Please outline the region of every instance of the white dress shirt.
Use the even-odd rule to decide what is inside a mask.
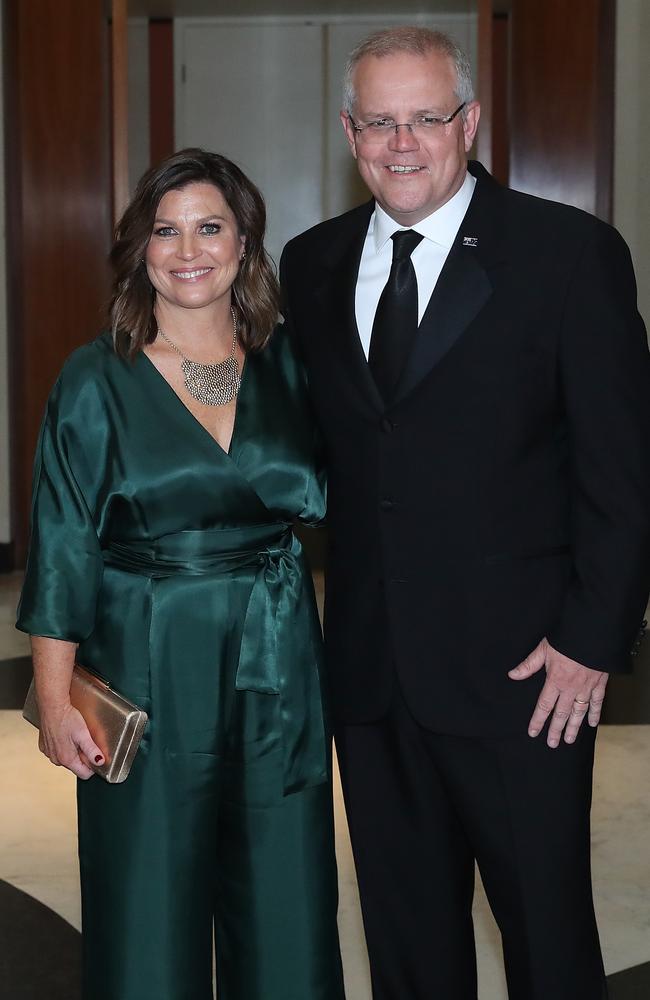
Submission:
[[[418,291],[418,324],[420,323],[471,200],[477,180],[468,172],[461,187],[451,199],[430,215],[411,227],[403,227],[393,219],[377,204],[371,217],[361,257],[355,296],[355,310],[358,332],[367,359],[372,329],[378,302],[391,270],[393,246],[391,236],[400,229],[411,228],[424,237],[411,256],[416,275]]]

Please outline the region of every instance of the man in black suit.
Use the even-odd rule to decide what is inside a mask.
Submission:
[[[589,815],[594,744],[608,673],[625,671],[647,598],[650,557],[650,368],[629,253],[616,231],[583,212],[501,188],[478,163],[466,164],[480,118],[465,58],[448,37],[419,28],[388,30],[366,40],[351,56],[342,119],[351,151],[374,200],[289,242],[281,264],[286,319],[301,349],[329,460],[329,540],[324,631],[332,686],[337,749],[360,888],[375,1000],[477,1000],[472,911],[475,858],[502,935],[510,1000],[601,1000],[606,989],[590,884]]]

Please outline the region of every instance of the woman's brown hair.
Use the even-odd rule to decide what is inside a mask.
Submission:
[[[167,191],[181,189],[192,183],[211,183],[221,192],[236,219],[240,235],[244,235],[246,253],[232,287],[232,304],[236,314],[240,340],[245,350],[259,350],[267,343],[278,317],[279,307],[279,288],[273,264],[263,245],[266,220],[265,203],[258,189],[235,164],[223,156],[197,148],[187,148],[172,155],[146,172],[139,182],[132,200],[117,225],[110,260],[114,276],[109,315],[116,350],[123,356],[133,358],[142,347],[156,339],[157,325],[154,314],[155,293],[146,270],[145,257],[159,203]]]

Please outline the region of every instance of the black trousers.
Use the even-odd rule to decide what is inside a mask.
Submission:
[[[509,1000],[604,1000],[607,994],[591,890],[589,822],[595,731],[583,725],[575,744],[548,749],[544,733],[537,738],[476,739],[438,734],[422,729],[409,712],[396,684],[390,715],[375,723],[338,727],[336,743],[357,874],[370,962],[374,1000],[477,1000],[476,958],[471,910],[474,887],[474,861],[478,863],[487,896],[502,936]]]

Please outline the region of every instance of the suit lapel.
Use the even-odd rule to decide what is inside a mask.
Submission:
[[[325,263],[323,279],[314,290],[315,297],[321,307],[329,342],[343,367],[374,408],[383,409],[383,403],[369,369],[360,339],[356,321],[355,300],[356,285],[361,255],[374,202],[369,202],[356,211],[335,245],[330,248]]]
[[[413,349],[400,379],[393,402],[397,402],[411,392],[446,355],[481,311],[491,296],[493,289],[491,269],[503,261],[502,225],[498,221],[501,189],[479,164],[470,164],[471,172],[477,176],[477,183],[472,200],[444,266],[421,322]],[[465,245],[465,237],[472,237],[476,245]]]
[[[479,163],[470,162],[469,170],[477,179],[474,195],[446,261],[422,320],[412,352],[406,364],[391,405],[401,400],[417,386],[447,354],[491,298],[493,287],[492,269],[505,259],[504,247],[503,216],[500,206],[503,190]],[[374,205],[372,200],[350,213],[343,227],[324,255],[322,279],[314,288],[314,296],[322,310],[319,321],[330,347],[344,371],[374,410],[383,411],[386,407],[373,379],[360,341],[355,314],[355,290],[363,244]],[[465,236],[473,237],[477,245],[464,245]]]

